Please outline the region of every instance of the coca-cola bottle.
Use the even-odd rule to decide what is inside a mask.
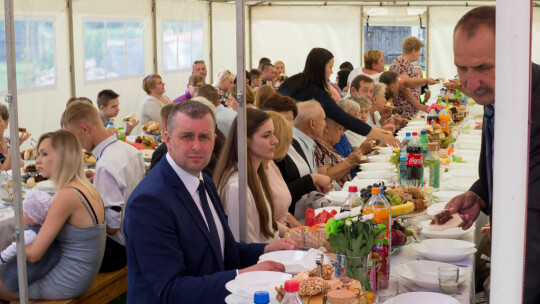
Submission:
[[[413,135],[407,147],[407,186],[413,186],[420,187],[422,184],[423,162],[423,147],[420,142],[417,132],[413,132]]]

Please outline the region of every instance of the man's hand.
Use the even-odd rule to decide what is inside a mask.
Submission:
[[[282,264],[278,262],[272,261],[266,261],[259,263],[249,267],[241,269],[238,270],[238,274],[241,274],[245,272],[258,271],[270,271],[281,272],[285,272],[285,266]]]
[[[94,175],[95,175],[94,171],[90,170],[86,170],[85,172],[85,176],[92,184],[94,180]]]
[[[130,124],[128,121],[126,124],[126,136],[129,136],[134,128],[139,124],[139,120],[133,119]]]
[[[321,174],[316,173],[312,173],[311,176],[314,184],[318,192],[325,193],[326,193],[332,189],[331,179],[329,176]]]
[[[296,250],[298,247],[296,243],[290,238],[283,238],[276,241],[265,246],[264,251],[264,253],[283,250]]]
[[[455,80],[449,80],[448,82],[444,83],[443,82],[443,86],[449,89],[461,89],[461,83],[459,81]]]
[[[354,165],[360,164],[362,156],[362,152],[360,150],[356,150],[352,152],[351,152],[347,158],[345,159],[347,160]]]
[[[376,140],[380,140],[385,143],[392,147],[396,148],[400,146],[400,141],[396,138],[395,138],[391,132],[378,128],[372,128],[372,129],[368,135],[368,137],[369,137]]]
[[[472,191],[468,191],[464,193],[453,198],[446,204],[445,209],[449,209],[452,214],[458,212],[461,217],[464,221],[462,227],[465,230],[470,228],[479,215],[480,211],[485,207],[485,203],[481,197]]]

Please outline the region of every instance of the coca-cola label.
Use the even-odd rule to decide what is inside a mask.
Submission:
[[[407,166],[422,166],[423,164],[423,153],[408,153],[407,160]]]

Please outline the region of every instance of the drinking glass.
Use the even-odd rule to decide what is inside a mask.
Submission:
[[[450,295],[454,295],[457,294],[458,281],[459,277],[459,268],[454,266],[438,266],[438,272],[439,286],[442,293]]]
[[[383,303],[399,294],[399,284],[398,277],[386,275],[378,276],[377,283],[377,303]]]

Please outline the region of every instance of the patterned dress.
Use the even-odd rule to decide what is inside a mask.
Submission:
[[[397,56],[393,61],[389,68],[389,71],[393,71],[399,74],[407,74],[411,78],[421,78],[422,76],[414,70],[413,65],[407,60],[401,56]],[[411,118],[415,116],[418,111],[413,105],[409,103],[401,93],[402,92],[398,92],[393,101],[395,107],[395,111],[402,116],[406,118]],[[421,86],[414,87],[409,88],[413,94],[414,98],[420,101],[420,92]]]
[[[320,139],[315,139],[316,144],[315,153],[315,159],[317,167],[325,167],[330,168],[338,164],[345,159],[340,155],[338,151],[332,147],[329,146]],[[348,171],[345,175],[335,181],[342,187],[344,183],[353,179]]]
[[[216,90],[219,96],[220,101],[223,106],[226,107],[230,107],[230,101],[228,97],[228,94],[222,90],[217,87],[215,87]]]

